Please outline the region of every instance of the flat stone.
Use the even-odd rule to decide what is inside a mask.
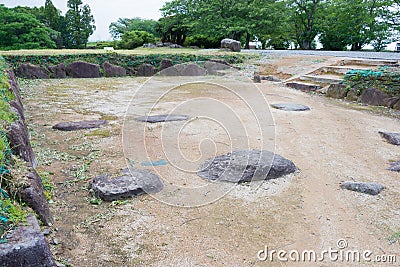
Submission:
[[[46,267],[55,266],[55,263],[53,259],[48,245],[41,231],[35,216],[31,215],[28,215],[27,220],[27,226],[22,226],[18,227],[9,234],[6,243],[0,244],[0,266],[15,266],[34,267],[41,266]]]
[[[261,76],[261,79],[264,80],[274,82],[281,82],[282,80],[276,77],[272,76]]]
[[[278,104],[271,104],[272,107],[278,109],[286,111],[307,111],[311,109],[307,106],[299,104],[298,104],[280,103]]]
[[[200,169],[197,174],[201,177],[210,180],[223,181],[237,183],[264,180],[275,179],[289,174],[294,172],[298,169],[293,162],[269,151],[251,150],[245,150],[241,151],[236,151],[210,159],[201,165]]]
[[[318,85],[308,83],[300,82],[289,82],[285,84],[288,87],[298,90],[306,92],[316,91],[322,89],[322,87]]]
[[[391,144],[396,145],[400,145],[400,133],[381,132],[380,130],[379,134]]]
[[[186,115],[167,114],[163,115],[159,115],[147,116],[143,116],[135,119],[138,121],[143,122],[156,123],[161,122],[180,121],[184,121],[189,119],[189,117],[190,116]]]
[[[98,128],[103,125],[107,124],[107,121],[103,120],[94,120],[90,121],[70,122],[65,122],[59,123],[53,126],[52,128],[57,130],[66,131],[74,131],[83,129],[87,129]]]
[[[390,163],[390,167],[387,169],[394,172],[400,172],[400,161],[396,161],[398,162],[394,162]]]
[[[96,177],[91,181],[88,188],[93,190],[96,196],[106,201],[111,201],[128,198],[148,193],[156,193],[161,191],[164,187],[164,186],[160,178],[154,173],[148,172],[133,168],[130,168],[129,171],[124,171],[125,175],[115,178],[111,178],[107,175],[101,175]]]
[[[366,183],[358,182],[346,181],[348,182],[343,182],[340,186],[342,187],[341,188],[349,190],[354,191],[361,193],[372,195],[376,195],[380,193],[385,188],[383,185],[376,183]]]

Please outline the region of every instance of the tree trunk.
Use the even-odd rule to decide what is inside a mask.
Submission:
[[[362,44],[357,42],[357,43],[352,44],[351,49],[351,51],[360,51],[362,48]]]
[[[246,35],[246,40],[245,49],[250,49],[249,44],[251,36],[250,33],[247,32]]]

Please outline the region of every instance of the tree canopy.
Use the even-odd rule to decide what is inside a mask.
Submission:
[[[0,49],[8,50],[13,49],[63,48],[82,48],[86,46],[89,37],[95,29],[94,20],[89,5],[83,5],[82,0],[68,0],[68,10],[64,17],[61,11],[54,6],[51,0],[46,0],[43,7],[22,7],[8,8],[0,4],[1,11],[0,24]]]
[[[32,49],[55,48],[56,46],[49,36],[51,29],[40,22],[34,15],[17,11],[7,8],[0,4],[0,48],[5,50],[18,49]]]

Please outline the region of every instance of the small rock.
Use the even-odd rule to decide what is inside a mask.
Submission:
[[[156,123],[161,122],[180,121],[184,121],[189,119],[189,117],[190,116],[186,115],[167,114],[163,115],[159,115],[147,116],[143,116],[135,119],[138,121],[143,122]]]
[[[60,242],[57,238],[53,238],[55,239],[52,239],[51,244],[54,245],[59,245],[60,243]]]
[[[255,73],[253,77],[253,82],[256,83],[261,83],[261,76],[260,75]]]
[[[93,189],[95,196],[100,198],[105,201],[112,201],[131,197],[141,195],[147,193],[157,193],[161,191],[164,186],[160,178],[154,173],[148,172],[133,168],[130,168],[129,174],[125,175],[115,178],[111,178],[107,175],[101,175],[96,177],[91,181],[89,185],[89,189]]]
[[[376,183],[368,183],[356,182],[348,181],[341,184],[341,188],[366,194],[372,195],[376,195],[380,193],[385,188],[383,185]]]
[[[247,182],[261,180],[266,180],[278,178],[294,172],[298,169],[293,162],[269,151],[251,150],[249,151],[236,151],[210,159],[201,165],[200,169],[197,174],[201,177],[210,180],[226,181],[236,183]]]
[[[107,124],[107,121],[103,120],[94,120],[90,121],[70,122],[65,122],[59,123],[53,126],[52,128],[57,130],[66,131],[74,131],[83,129],[87,129],[98,128],[103,125]]]
[[[273,82],[281,82],[282,80],[276,77],[272,76],[261,76],[261,79],[264,80],[270,81]]]
[[[390,167],[387,169],[394,172],[400,172],[400,161],[396,161],[398,162],[394,162],[390,163]]]
[[[50,228],[45,228],[47,229],[44,229],[42,233],[43,233],[43,235],[47,236],[51,234],[52,232]]]
[[[391,144],[396,145],[400,145],[400,133],[381,132],[380,130],[379,134],[384,138]]]
[[[271,106],[274,108],[286,111],[307,111],[311,109],[307,106],[299,104],[291,104],[281,103],[279,104],[272,104]]]

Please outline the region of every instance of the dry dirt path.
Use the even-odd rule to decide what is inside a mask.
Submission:
[[[267,82],[257,85],[270,104],[286,102],[308,105],[312,111],[297,113],[271,110],[275,124],[275,145],[277,153],[293,161],[301,170],[295,175],[264,183],[254,192],[255,187],[241,185],[218,201],[201,207],[185,208],[167,205],[149,196],[142,196],[123,202],[95,203],[87,189],[88,180],[102,173],[116,174],[127,165],[122,150],[121,131],[125,109],[130,102],[128,95],[145,80],[135,78],[39,81],[22,84],[25,105],[36,151],[41,164],[39,170],[49,172],[56,185],[52,207],[56,222],[49,237],[55,257],[65,264],[75,266],[358,266],[387,266],[382,263],[359,262],[355,263],[326,261],[308,263],[272,261],[261,262],[257,258],[257,253],[264,248],[279,250],[314,250],[319,253],[330,248],[337,249],[337,240],[346,239],[349,250],[370,250],[376,255],[397,255],[397,265],[400,260],[400,243],[389,244],[388,239],[400,229],[400,175],[386,170],[389,162],[400,158],[400,149],[382,140],[377,131],[400,131],[398,119],[319,96],[302,93],[278,84]],[[52,130],[51,126],[60,121],[106,118],[110,123],[99,130],[62,133]],[[340,189],[339,183],[348,180],[383,183],[387,188],[379,196],[370,196]],[[183,149],[187,152],[194,148],[190,142],[193,134],[186,137]],[[144,98],[142,103],[136,103],[139,114],[148,103]],[[172,177],[175,175],[166,167],[159,167]],[[181,94],[182,98],[190,97],[190,90]],[[169,105],[174,105],[179,99],[169,99]],[[307,62],[322,63],[312,58]],[[156,132],[160,129],[155,126],[151,130]],[[257,136],[252,136],[256,145]]]

